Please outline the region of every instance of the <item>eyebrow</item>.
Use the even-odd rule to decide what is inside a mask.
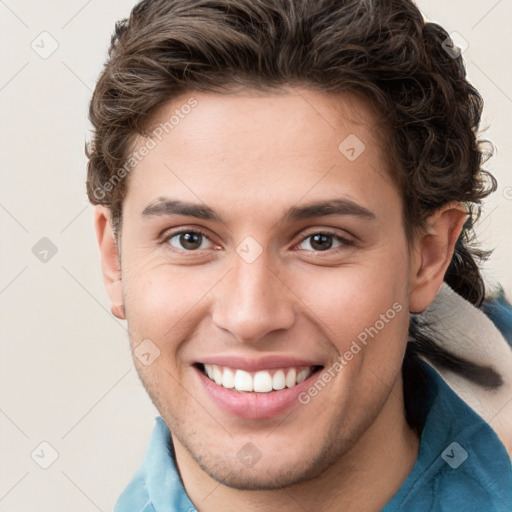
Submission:
[[[347,215],[360,217],[369,220],[375,219],[376,215],[372,211],[353,201],[348,199],[339,199],[310,202],[300,206],[293,206],[286,212],[280,222],[283,223],[330,215]],[[206,205],[204,205],[161,197],[159,197],[144,208],[142,216],[146,217],[155,216],[166,216],[179,215],[195,217],[199,219],[217,221],[224,223],[226,222],[219,213]]]

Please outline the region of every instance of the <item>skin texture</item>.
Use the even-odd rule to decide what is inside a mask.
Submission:
[[[130,173],[121,229],[117,242],[109,225],[109,209],[96,206],[96,225],[105,281],[116,317],[127,318],[132,348],[149,338],[161,354],[149,367],[134,358],[142,383],[172,432],[178,467],[187,492],[200,511],[281,509],[328,510],[380,510],[399,488],[415,462],[420,441],[405,422],[401,370],[407,337],[408,312],[425,310],[439,290],[465,216],[457,203],[447,205],[429,219],[430,228],[408,246],[402,220],[402,199],[385,166],[385,152],[373,114],[361,98],[350,95],[337,96],[303,89],[283,89],[272,95],[248,90],[225,95],[198,93],[184,95],[157,111],[152,126],[168,119],[192,95],[199,103]],[[401,309],[306,406],[298,402],[286,413],[263,419],[241,419],[220,410],[203,389],[193,365],[206,356],[230,354],[252,358],[267,355],[302,357],[331,369],[364,329],[374,325],[395,304]],[[373,212],[373,218],[344,214],[280,222],[287,209],[310,202],[346,198]],[[143,210],[163,197],[207,205],[221,215],[224,222],[179,215],[142,215]],[[351,133],[365,143],[365,150],[352,162],[337,147]],[[263,251],[251,264],[238,255],[237,246],[251,236]],[[251,468],[242,464],[236,454],[250,441],[262,456]],[[205,233],[189,251],[179,236],[170,237],[180,230]],[[327,232],[333,235],[322,246],[305,236]],[[338,241],[335,236],[346,238],[348,243]],[[136,148],[146,141],[139,137]]]

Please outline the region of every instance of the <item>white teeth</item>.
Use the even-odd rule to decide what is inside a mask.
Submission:
[[[286,385],[285,382],[285,375],[283,370],[278,370],[274,375],[272,379],[272,386],[274,390],[279,390],[284,389]]]
[[[298,372],[297,377],[297,384],[298,384],[302,382],[308,377],[311,372],[309,370],[305,369]]]
[[[291,368],[288,372],[285,379],[286,387],[290,388],[291,387],[295,386],[297,382],[296,379],[296,372],[295,368]]]
[[[224,368],[222,383],[222,386],[226,388],[231,389],[235,387],[235,374],[232,370],[228,368]]]
[[[222,372],[219,368],[218,366],[214,366],[213,369],[213,378],[216,383],[217,384],[221,385],[223,380],[223,377]]]
[[[243,370],[237,370],[235,376],[235,389],[238,391],[253,391],[253,381],[252,377],[250,373]]]
[[[253,387],[255,392],[267,392],[272,391],[273,387],[273,379],[268,371],[258,371],[254,376],[254,382]]]
[[[272,375],[272,371],[262,370],[252,373],[242,370],[235,370],[230,368],[214,365],[204,364],[205,374],[218,385],[228,389],[234,389],[241,392],[249,392],[266,393],[275,390],[283,390],[285,387],[290,388],[306,380],[312,373],[312,368],[298,368],[276,369]]]

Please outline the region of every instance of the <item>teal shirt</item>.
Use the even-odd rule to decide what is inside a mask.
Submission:
[[[421,436],[418,458],[409,475],[395,495],[381,512],[512,512],[512,466],[505,448],[491,427],[451,390],[438,373],[428,364],[421,362],[419,366],[425,377],[422,395],[428,398],[422,403],[422,416],[426,417]],[[116,504],[114,512],[197,512],[185,491],[177,471],[172,449],[170,432],[161,417],[156,417],[156,423],[143,462]]]

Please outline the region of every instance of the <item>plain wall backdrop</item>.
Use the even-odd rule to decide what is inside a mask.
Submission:
[[[111,511],[117,498],[141,462],[157,413],[146,394],[133,367],[125,325],[113,317],[103,285],[92,219],[93,208],[88,203],[85,191],[86,161],[83,143],[91,137],[87,115],[88,103],[104,61],[115,21],[128,15],[135,2],[128,0],[55,0],[47,2],[20,0],[0,0],[0,38],[3,56],[0,71],[1,153],[0,226],[2,237],[0,276],[0,511]],[[487,200],[478,229],[483,247],[496,249],[484,271],[489,281],[502,283],[508,295],[512,296],[511,240],[512,200],[512,72],[511,0],[425,0],[418,3],[425,17],[462,36],[469,46],[463,53],[470,80],[484,97],[483,137],[491,140],[498,150],[486,166],[498,178],[499,190]]]

